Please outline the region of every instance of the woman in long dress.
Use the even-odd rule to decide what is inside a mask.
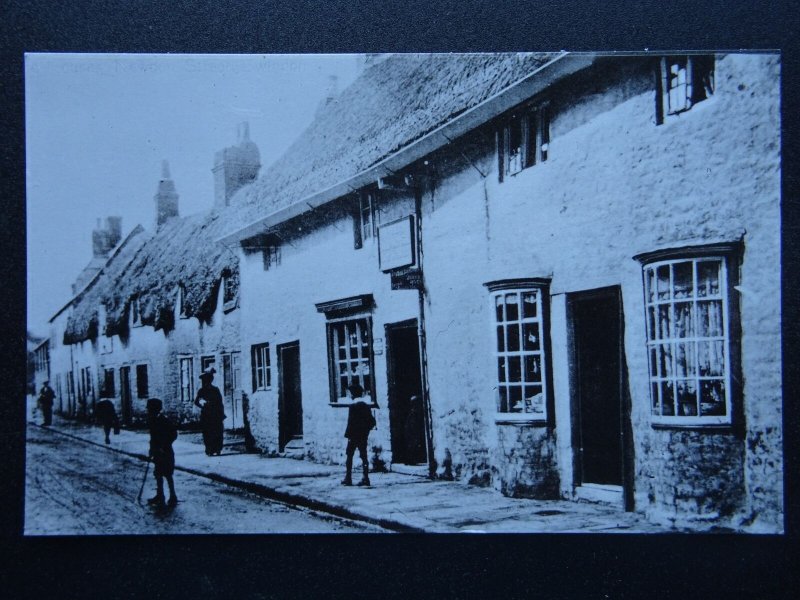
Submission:
[[[203,438],[206,454],[210,456],[215,455],[220,455],[223,444],[223,426],[225,418],[222,395],[219,389],[212,384],[215,371],[214,367],[208,367],[200,376],[201,386],[197,393],[194,404],[201,409],[200,421],[203,433]]]

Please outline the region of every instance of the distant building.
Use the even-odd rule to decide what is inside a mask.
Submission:
[[[148,233],[139,225],[111,251],[85,286],[51,319],[51,339],[58,341],[54,354],[54,369],[58,394],[65,396],[65,413],[78,417],[89,417],[98,398],[113,399],[126,425],[144,421],[147,398],[158,397],[164,401],[166,412],[185,424],[195,422],[200,414],[193,404],[201,370],[214,365],[218,374],[215,382],[225,394],[227,427],[242,428],[238,292],[238,260],[236,254],[216,241],[220,234],[226,201],[220,200],[209,213],[179,217],[178,193],[165,161],[154,198],[156,231]],[[258,150],[249,139],[246,124],[240,130],[239,144],[217,154],[215,169],[224,174],[224,185],[227,195],[252,180],[258,170]]]

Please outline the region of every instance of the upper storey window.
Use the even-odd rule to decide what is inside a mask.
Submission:
[[[498,146],[499,178],[501,182],[505,177],[513,175],[537,163],[547,161],[550,137],[550,121],[548,105],[542,105],[537,107],[530,107],[513,113],[508,117],[498,133]]]
[[[657,100],[658,108],[657,119],[659,123],[663,122],[665,116],[677,114],[687,111],[695,105],[711,96],[714,92],[714,55],[685,55],[660,58],[659,68]]]

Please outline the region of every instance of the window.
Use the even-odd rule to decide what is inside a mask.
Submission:
[[[546,104],[535,108],[531,108],[512,114],[498,133],[498,153],[500,182],[507,176],[513,175],[539,162],[547,161],[550,137],[550,127],[549,108]]]
[[[699,102],[708,98],[714,93],[714,56],[710,55],[678,56],[664,57],[660,60],[657,90],[657,121],[661,124],[665,115],[672,115],[687,111]]]
[[[149,395],[148,368],[146,364],[141,364],[136,366],[137,398],[147,398]]]
[[[663,258],[646,263],[643,270],[646,317],[647,345],[652,415],[654,422],[670,424],[729,424],[731,417],[731,384],[732,356],[729,285],[730,254],[704,253],[692,258]]]
[[[139,298],[135,298],[131,300],[131,304],[132,326],[134,327],[138,327],[142,325]]]
[[[329,346],[328,351],[331,376],[331,403],[338,403],[348,397],[348,386],[355,381],[363,388],[366,401],[372,402],[374,397],[372,375],[373,371],[372,362],[371,321],[368,317],[364,317],[328,323],[328,338]]]
[[[234,391],[241,389],[240,356],[239,351],[222,355],[223,379],[223,392],[226,397],[231,397]]]
[[[104,368],[104,377],[103,384],[101,392],[102,397],[110,398],[115,396],[114,368]]]
[[[186,404],[190,403],[194,400],[193,395],[194,382],[193,375],[193,361],[192,357],[179,357],[180,379],[180,399],[182,404]]]
[[[179,287],[179,317],[183,319],[188,318],[188,304],[186,301],[186,292],[185,287],[181,284]]]
[[[253,391],[271,389],[271,384],[270,356],[268,343],[264,343],[251,346],[252,385]]]
[[[265,271],[278,266],[281,260],[281,248],[278,240],[273,235],[263,248],[263,267]]]
[[[239,282],[238,272],[234,272],[223,277],[223,303],[226,308],[234,304],[237,299]]]
[[[546,354],[544,342],[544,301],[547,291],[546,283],[536,280],[511,280],[487,284],[492,294],[497,393],[497,411],[504,416],[513,415],[532,420],[547,420],[547,401]]]

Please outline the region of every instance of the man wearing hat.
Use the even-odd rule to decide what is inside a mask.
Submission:
[[[53,390],[49,385],[49,381],[44,381],[38,397],[38,404],[43,416],[43,426],[50,426],[52,422],[52,410],[55,394]]]
[[[216,371],[213,367],[207,367],[200,376],[201,386],[197,393],[194,404],[201,409],[200,421],[203,433],[203,438],[206,454],[210,456],[215,455],[220,456],[223,445],[223,427],[225,418],[222,395],[219,389],[212,384],[213,378]]]
[[[162,508],[165,504],[164,500],[163,479],[166,478],[170,494],[168,502],[169,506],[175,506],[178,502],[175,492],[173,478],[175,460],[172,444],[177,439],[177,430],[175,426],[162,412],[162,401],[156,398],[152,398],[147,401],[148,422],[150,429],[150,447],[149,454],[154,466],[154,475],[156,479],[157,489],[156,495],[148,500],[148,504]]]
[[[346,475],[341,485],[352,486],[351,476],[354,454],[358,449],[362,464],[363,475],[357,486],[370,486],[369,473],[369,462],[367,456],[367,443],[370,430],[374,428],[376,423],[369,406],[363,399],[363,389],[359,383],[354,380],[348,387],[352,402],[349,408],[348,418],[345,435],[348,440],[346,451]]]

